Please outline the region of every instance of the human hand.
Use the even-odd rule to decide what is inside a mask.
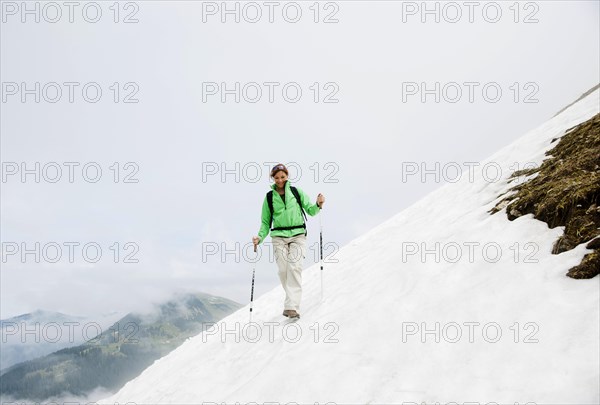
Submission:
[[[319,193],[317,197],[317,204],[322,210],[325,200],[324,196],[320,193]]]

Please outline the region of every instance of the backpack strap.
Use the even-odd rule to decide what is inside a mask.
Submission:
[[[273,219],[274,208],[273,207],[273,190],[270,190],[267,194],[266,196],[268,205],[270,212],[271,215],[269,223],[269,227],[271,226]]]
[[[306,214],[303,208],[301,203],[301,199],[298,191],[296,187],[292,186],[291,185],[291,190],[296,200],[299,205],[303,216],[305,221],[307,220]]]

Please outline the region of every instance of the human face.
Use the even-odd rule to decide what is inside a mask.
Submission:
[[[278,171],[274,176],[273,178],[276,185],[279,190],[282,190],[288,178],[288,175],[283,171]]]

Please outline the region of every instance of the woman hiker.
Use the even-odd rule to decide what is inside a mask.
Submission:
[[[291,186],[288,180],[288,169],[282,164],[278,164],[271,170],[271,177],[275,180],[271,190],[266,196],[262,206],[261,225],[258,235],[252,238],[254,247],[263,242],[268,234],[272,223],[271,235],[280,281],[286,294],[283,315],[292,318],[299,318],[300,316],[298,312],[302,293],[302,260],[305,256],[306,233],[305,216],[304,211],[313,216],[320,212],[325,201],[324,196],[319,193],[315,204],[311,204],[309,196],[298,188]]]

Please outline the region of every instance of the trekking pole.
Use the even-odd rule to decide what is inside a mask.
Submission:
[[[320,259],[321,289],[321,302],[323,299],[323,249],[322,228],[322,223],[321,218],[322,214],[321,212],[319,216],[320,232]]]
[[[254,263],[253,269],[252,280],[251,291],[251,295],[250,308],[249,310],[250,314],[249,319],[249,323],[253,322],[252,321],[253,300],[254,287],[255,277],[255,269],[256,265]],[[256,245],[254,245],[254,251],[256,254],[257,250]]]

